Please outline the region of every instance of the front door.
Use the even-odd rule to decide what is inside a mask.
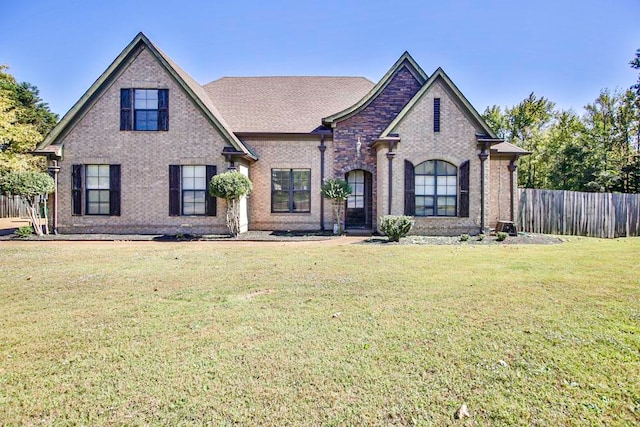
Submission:
[[[371,210],[372,184],[371,173],[363,170],[354,170],[347,173],[346,179],[352,189],[352,193],[348,197],[346,204],[346,221],[345,225],[347,229],[369,229],[372,225],[371,218],[372,214]]]

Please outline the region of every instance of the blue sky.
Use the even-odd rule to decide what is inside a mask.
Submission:
[[[585,104],[593,101],[602,89],[626,88],[636,82],[637,73],[627,65],[640,45],[640,0],[591,1],[538,0],[530,1],[377,1],[283,1],[193,1],[1,0],[0,5],[0,63],[8,64],[15,78],[35,84],[53,111],[62,115],[74,104],[140,30],[202,84],[223,76],[288,75],[355,75],[378,81],[401,54],[407,49],[428,74],[441,66],[480,113],[489,105],[512,106],[533,92],[553,100],[562,109],[572,108],[580,114]]]

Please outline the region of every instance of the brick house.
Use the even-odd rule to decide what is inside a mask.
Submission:
[[[451,235],[482,232],[499,221],[517,218],[516,165],[518,157],[528,153],[498,138],[441,68],[428,76],[407,52],[402,55],[377,84],[361,77],[224,77],[204,85],[198,84],[143,34],[138,34],[36,149],[35,154],[47,156],[57,187],[51,201],[53,229],[63,233],[97,233],[206,234],[226,232],[223,202],[208,196],[207,183],[214,174],[234,169],[250,177],[255,189],[241,204],[241,230],[332,230],[333,222],[331,207],[320,195],[320,184],[328,177],[347,178],[354,191],[347,202],[345,229],[376,231],[378,218],[389,213],[415,215],[415,233]]]

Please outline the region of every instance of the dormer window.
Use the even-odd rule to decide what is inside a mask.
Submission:
[[[121,117],[120,130],[149,131],[167,131],[169,127],[168,100],[168,89],[121,89]]]

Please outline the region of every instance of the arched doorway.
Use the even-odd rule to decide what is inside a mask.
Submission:
[[[352,189],[352,193],[348,198],[346,202],[346,208],[345,229],[372,229],[372,174],[364,170],[357,169],[347,173],[345,177]]]

